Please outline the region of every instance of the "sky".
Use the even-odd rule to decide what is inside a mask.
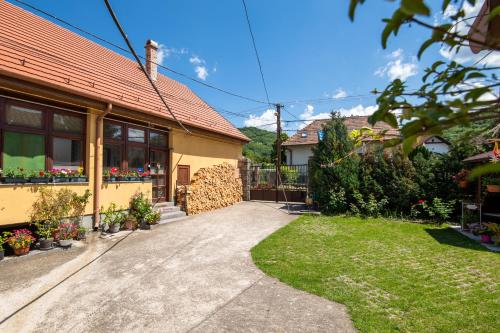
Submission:
[[[311,1],[265,0],[246,0],[249,15],[267,86],[270,101],[284,103],[282,119],[295,121],[282,124],[289,134],[306,125],[312,119],[326,118],[333,109],[344,115],[369,115],[376,110],[375,96],[370,93],[374,88],[381,90],[394,78],[406,80],[409,87],[419,87],[424,69],[435,61],[453,59],[468,65],[482,58],[486,51],[474,55],[465,49],[458,55],[436,46],[429,49],[419,61],[416,56],[421,43],[430,37],[430,31],[416,26],[402,29],[396,38],[391,37],[387,49],[382,49],[380,37],[384,24],[381,19],[391,16],[397,3],[379,0],[368,1],[358,8],[354,23],[348,19],[348,0],[315,0]],[[165,66],[217,87],[258,100],[266,99],[241,0],[175,0],[123,1],[111,0],[112,4],[136,51],[143,56],[145,42],[151,38],[160,44],[159,60]],[[116,44],[126,46],[101,0],[71,1],[25,0],[29,3]],[[248,101],[227,95],[160,69],[162,73],[185,84],[236,126],[257,126],[262,129],[275,130],[275,114],[267,105]],[[495,52],[481,62],[500,66],[500,52]],[[430,23],[445,21],[448,14],[435,11],[436,15],[426,20]],[[471,15],[479,9],[481,0],[474,9],[465,2],[466,9]],[[459,25],[456,29],[466,29]],[[8,0],[17,5],[16,1]]]

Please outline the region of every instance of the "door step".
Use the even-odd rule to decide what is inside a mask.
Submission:
[[[186,212],[182,211],[181,211],[180,207],[176,206],[175,206],[173,202],[165,202],[154,205],[154,210],[160,212],[161,216],[160,219],[159,224],[163,224],[181,220],[187,218]]]

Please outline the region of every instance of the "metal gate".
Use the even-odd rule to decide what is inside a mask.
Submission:
[[[292,202],[305,202],[308,192],[309,179],[308,170],[308,165],[281,165],[280,172],[278,178],[278,188],[276,188],[276,168],[272,165],[252,165],[251,170],[250,200],[276,201],[276,190],[278,193],[278,200]]]

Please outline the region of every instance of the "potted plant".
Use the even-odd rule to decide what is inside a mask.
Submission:
[[[500,244],[500,224],[494,223],[486,223],[487,230],[489,231],[490,237],[491,238],[490,240],[494,242],[495,246],[496,245]]]
[[[76,226],[72,223],[65,222],[60,225],[58,229],[59,241],[59,245],[62,247],[70,247],[72,244],[73,239],[76,235],[77,234],[77,230]]]
[[[9,232],[4,232],[0,234],[0,260],[3,260],[4,258],[4,251],[3,244],[7,242],[7,239],[13,234]]]
[[[35,239],[30,231],[26,229],[18,229],[14,230],[11,236],[7,238],[7,243],[14,251],[15,255],[19,256],[27,254],[29,252],[31,244],[35,241]]]
[[[146,181],[151,180],[150,172],[148,171],[139,171],[139,177],[140,177],[142,181]]]
[[[117,180],[122,181],[129,181],[129,171],[127,170],[122,170],[118,173],[117,178]]]
[[[108,232],[113,233],[115,233],[119,231],[121,225],[124,220],[126,215],[123,211],[119,210],[117,210],[117,207],[115,203],[111,203],[107,209],[105,211],[102,207],[102,212],[104,216],[103,220],[103,224],[108,226],[109,227]]]
[[[54,243],[53,234],[56,229],[57,222],[52,219],[40,221],[33,222],[37,228],[36,233],[40,236],[39,245],[39,250],[49,250],[53,248],[53,241]]]
[[[87,228],[83,227],[84,226],[79,226],[77,229],[76,236],[76,240],[82,240],[86,239]]]
[[[48,183],[50,180],[50,174],[42,170],[38,171],[39,172],[33,171],[29,176],[29,182],[32,183]]]
[[[70,171],[65,169],[60,169],[54,168],[50,170],[50,174],[54,183],[58,183],[69,182],[69,175]]]
[[[500,191],[500,178],[492,177],[484,177],[483,180],[483,184],[485,184],[488,193],[499,193]]]
[[[76,170],[71,170],[70,173],[70,182],[87,182],[88,179],[87,178],[84,174],[84,168],[82,167],[80,167]]]
[[[131,214],[129,214],[125,217],[124,221],[123,226],[125,230],[135,230],[137,227],[137,221],[135,217]]]
[[[469,170],[463,169],[458,173],[458,174],[452,177],[453,180],[457,182],[458,182],[459,187],[463,189],[467,188],[468,184],[467,177],[469,176],[470,172]]]
[[[150,202],[143,193],[138,193],[132,197],[130,208],[131,213],[136,219],[140,224],[140,228],[144,230],[149,230],[151,225],[146,222],[146,216],[152,212],[152,206]]]
[[[2,179],[4,183],[9,184],[21,183],[25,183],[27,182],[26,175],[26,171],[22,168],[19,167],[15,169],[9,169],[5,170],[4,169],[2,174],[3,178]]]
[[[153,212],[155,211],[150,211],[145,217],[145,221],[150,225],[154,225],[159,223],[161,217],[161,213],[159,211]]]
[[[104,180],[109,182],[113,182],[116,181],[117,177],[119,174],[119,169],[115,167],[112,168],[104,170]]]
[[[138,171],[132,170],[130,170],[129,169],[128,174],[129,181],[140,181],[140,179]]]

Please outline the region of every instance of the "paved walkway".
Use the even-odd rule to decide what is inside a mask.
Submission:
[[[36,273],[32,277],[23,265],[23,259],[6,263],[0,265],[0,282],[18,265],[25,273],[17,282],[10,281],[7,288],[0,288],[0,320],[50,288],[58,285],[46,294],[17,313],[0,326],[0,332],[219,332],[350,332],[354,330],[344,306],[326,300],[294,289],[264,275],[252,262],[249,251],[256,244],[274,231],[290,222],[295,216],[287,215],[273,204],[246,202],[228,208],[191,217],[183,221],[160,226],[151,231],[137,231],[128,235],[107,253],[60,284],[58,283],[118,240],[100,241],[84,250],[54,255],[64,255],[69,260],[56,267],[37,269],[37,261],[43,262],[44,255],[29,257],[29,264]]]

